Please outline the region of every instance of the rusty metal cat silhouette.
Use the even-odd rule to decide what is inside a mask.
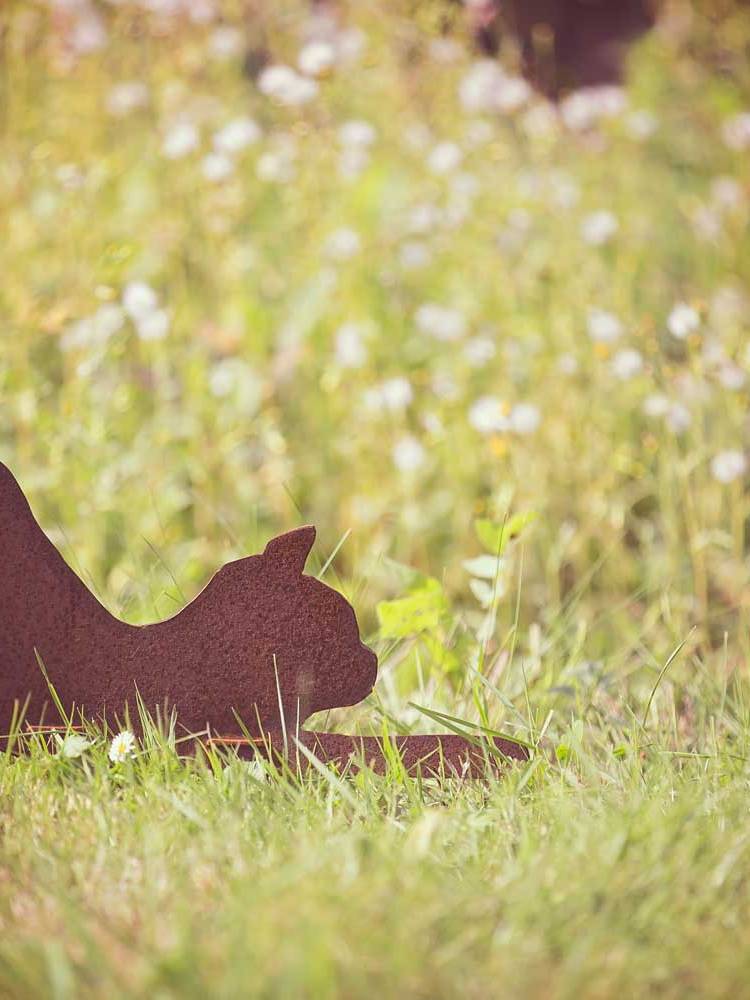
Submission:
[[[0,733],[7,733],[20,705],[26,704],[26,723],[60,725],[64,722],[50,694],[46,672],[66,715],[104,721],[114,727],[127,711],[137,723],[137,698],[151,713],[176,711],[180,728],[236,748],[244,755],[267,751],[284,755],[298,739],[322,760],[346,763],[353,755],[364,756],[376,770],[385,770],[382,742],[377,738],[305,732],[303,723],[317,711],[357,704],[371,692],[377,676],[377,657],[361,642],[354,610],[340,594],[302,571],[315,539],[315,527],[305,526],[271,540],[262,553],[224,564],[192,602],[173,617],[150,625],[132,626],[111,615],[72,570],[39,526],[23,493],[9,469],[0,462]],[[484,759],[475,745],[458,737],[398,737],[397,744],[407,769],[477,770]],[[526,758],[524,747],[500,739],[495,746],[504,756]]]

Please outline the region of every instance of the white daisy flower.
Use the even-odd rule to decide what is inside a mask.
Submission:
[[[337,364],[343,368],[361,368],[366,364],[368,355],[361,325],[353,322],[346,322],[337,330],[335,337],[335,356]]]
[[[133,111],[145,106],[148,102],[149,92],[146,84],[141,81],[124,81],[112,87],[106,99],[106,106],[108,113],[115,117],[124,117]]]
[[[509,418],[510,429],[518,434],[525,435],[534,433],[539,427],[541,420],[541,415],[539,410],[535,405],[528,403],[518,403],[512,409]]]
[[[581,236],[585,243],[592,246],[601,246],[611,241],[619,229],[619,223],[616,217],[612,212],[605,210],[599,210],[588,215],[583,219],[580,230]]]
[[[136,739],[132,732],[126,730],[117,734],[112,740],[109,751],[109,759],[115,763],[121,763],[132,754],[136,746]]]
[[[423,465],[426,459],[426,451],[420,442],[413,435],[406,435],[396,442],[392,452],[393,463],[400,472],[407,474],[415,471]]]
[[[622,337],[623,329],[621,321],[613,314],[601,309],[593,308],[589,310],[587,326],[589,337],[596,342],[611,343]]]
[[[305,45],[300,52],[298,58],[298,67],[301,72],[308,76],[317,78],[325,76],[335,66],[336,54],[333,46],[326,41],[313,41]]]
[[[505,407],[501,400],[496,397],[487,395],[478,398],[469,409],[468,419],[471,426],[481,434],[487,434],[509,430],[510,423],[505,411]]]
[[[715,455],[711,462],[711,473],[714,479],[723,484],[728,484],[744,476],[747,470],[747,460],[743,452],[736,450],[726,450]]]
[[[338,137],[341,145],[345,147],[366,148],[370,146],[375,142],[377,135],[375,127],[369,122],[362,120],[351,120],[342,124],[338,132]]]
[[[632,349],[624,349],[617,352],[612,359],[611,366],[611,370],[615,377],[624,381],[628,380],[640,373],[643,368],[643,358],[639,351]]]
[[[211,183],[220,183],[228,178],[234,172],[234,163],[227,155],[217,152],[213,152],[205,156],[201,164],[201,168],[204,178]]]
[[[459,146],[453,142],[445,141],[437,144],[430,153],[427,162],[428,167],[433,173],[440,174],[446,174],[456,169],[462,161],[463,154]]]
[[[671,311],[667,320],[667,327],[670,333],[678,339],[685,339],[691,334],[697,331],[700,326],[700,317],[696,310],[686,303],[682,302],[675,305]]]
[[[216,151],[228,155],[235,155],[261,139],[261,129],[254,119],[247,117],[242,117],[229,122],[222,128],[216,132],[213,138],[213,144]]]
[[[445,342],[458,340],[466,333],[466,319],[459,311],[433,303],[425,303],[417,309],[415,316],[415,323],[420,332],[433,337],[437,340]]]
[[[352,229],[343,227],[330,234],[326,241],[324,249],[327,255],[335,260],[344,261],[349,259],[356,255],[361,249],[361,239],[358,233]]]
[[[162,143],[162,154],[169,159],[179,159],[195,151],[200,143],[199,133],[195,125],[188,121],[176,122],[166,133]]]
[[[130,318],[135,321],[142,319],[155,310],[158,305],[158,298],[156,292],[147,283],[139,281],[128,282],[123,291],[122,300],[123,308]]]

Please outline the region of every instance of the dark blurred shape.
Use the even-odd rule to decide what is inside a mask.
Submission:
[[[497,55],[504,36],[509,33],[517,40],[521,53],[523,74],[539,89],[552,98],[578,87],[619,83],[623,79],[628,47],[651,28],[656,20],[653,0],[475,0],[466,4],[471,34],[478,49],[487,56]]]

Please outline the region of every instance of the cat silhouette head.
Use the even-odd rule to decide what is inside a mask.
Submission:
[[[302,571],[317,534],[313,526],[305,526],[270,540],[263,553],[226,564],[185,612],[193,608],[197,617],[215,638],[213,656],[231,669],[220,670],[214,683],[227,689],[214,691],[214,698],[232,707],[249,731],[284,729],[292,731],[314,712],[356,704],[370,693],[377,677],[377,657],[361,642],[354,610],[341,594]]]

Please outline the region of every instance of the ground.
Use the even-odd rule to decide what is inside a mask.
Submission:
[[[418,782],[401,775],[277,774],[225,757],[180,760],[180,732],[151,732],[120,760],[110,759],[111,732],[4,754],[0,763],[0,996],[556,995],[748,995],[748,522],[747,464],[750,286],[750,17],[742,5],[674,3],[631,53],[627,86],[571,95],[554,107],[528,89],[508,43],[496,63],[477,62],[452,5],[341,5],[338,23],[310,19],[307,3],[241,16],[234,3],[14,3],[0,12],[3,159],[0,165],[0,459],[13,469],[48,535],[111,611],[136,624],[170,616],[228,559],[260,551],[271,536],[308,521],[319,529],[310,569],[347,595],[380,662],[379,682],[366,704],[313,722],[348,732],[502,731],[531,745],[531,761],[476,783]]]

